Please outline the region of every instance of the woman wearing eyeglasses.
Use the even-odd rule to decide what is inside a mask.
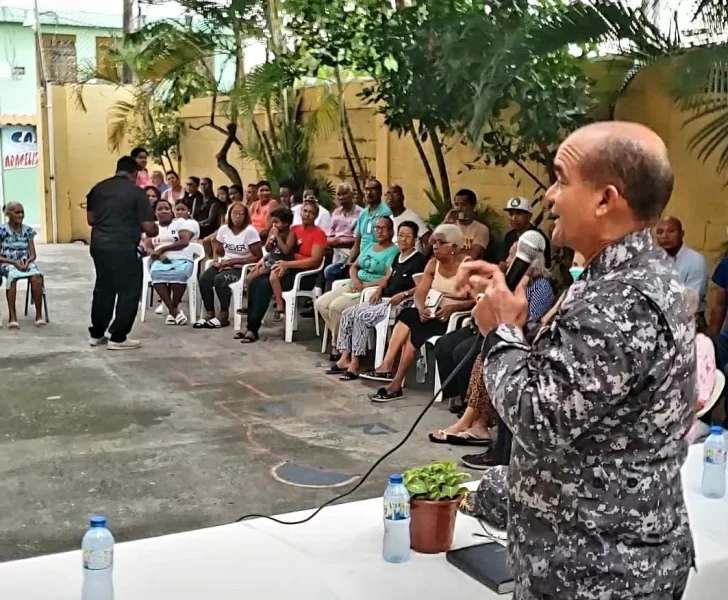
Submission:
[[[402,387],[407,371],[414,361],[420,348],[433,336],[441,336],[446,332],[451,314],[460,311],[470,310],[475,304],[473,300],[456,289],[456,274],[461,263],[470,258],[463,250],[463,235],[458,225],[442,224],[432,234],[433,257],[427,265],[424,276],[417,286],[414,296],[414,307],[404,309],[397,318],[388,349],[381,365],[361,376],[370,379],[389,382],[389,386],[380,388],[371,398],[375,402],[389,402],[403,397]],[[399,363],[395,374],[394,368],[399,356]]]
[[[346,285],[326,293],[316,300],[315,307],[322,316],[332,333],[332,346],[335,347],[342,313],[348,308],[359,304],[361,293],[365,288],[378,286],[386,280],[387,273],[400,249],[393,242],[393,223],[390,217],[383,217],[377,220],[375,227],[375,243],[367,247],[359,254],[356,264],[352,265],[350,269],[350,282]],[[332,351],[330,358],[332,362],[338,361],[341,357]]]

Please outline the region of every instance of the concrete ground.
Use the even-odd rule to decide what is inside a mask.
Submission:
[[[161,317],[149,313],[145,324],[137,323],[134,333],[144,344],[141,350],[118,353],[87,346],[87,334],[93,270],[85,245],[39,246],[39,264],[46,276],[51,323],[44,329],[35,329],[31,318],[21,319],[21,331],[0,330],[0,561],[78,548],[90,514],[104,513],[118,542],[228,523],[247,513],[275,514],[316,506],[348,488],[310,489],[281,482],[271,470],[288,461],[282,473],[299,476],[307,471],[330,471],[332,481],[364,474],[371,464],[403,436],[431,395],[431,384],[409,388],[405,399],[388,405],[374,406],[367,397],[377,385],[358,381],[346,383],[322,373],[327,364],[313,331],[313,321],[304,320],[293,344],[283,343],[281,327],[263,328],[261,342],[245,347],[232,339],[232,330],[204,331],[164,326]],[[453,418],[441,404],[427,414],[409,443],[377,470],[352,499],[380,496],[388,473],[435,459],[457,460],[464,450],[428,443],[426,432],[446,426]],[[7,322],[6,300],[0,298],[0,313]]]

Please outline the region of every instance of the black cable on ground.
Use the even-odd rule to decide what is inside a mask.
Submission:
[[[258,514],[248,514],[238,518],[235,522],[237,523],[254,518],[264,518],[282,525],[296,525],[305,523],[311,520],[325,508],[349,496],[359,489],[380,464],[403,446],[409,439],[429,409],[431,408],[441,391],[446,388],[457,374],[470,359],[476,351],[480,349],[479,341],[483,341],[479,335],[474,338],[471,348],[463,359],[457,366],[417,417],[413,424],[399,443],[379,458],[359,480],[355,486],[344,493],[334,497],[320,506],[309,516],[303,519],[296,521],[283,521],[277,518],[266,515]]]

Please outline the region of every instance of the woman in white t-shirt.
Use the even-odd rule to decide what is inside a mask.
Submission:
[[[220,227],[213,242],[213,256],[215,261],[200,278],[200,290],[206,313],[194,326],[196,328],[215,329],[230,326],[229,311],[231,296],[229,285],[240,280],[243,266],[258,262],[262,257],[262,246],[258,231],[252,226],[248,209],[241,203],[235,203],[230,206],[226,223]],[[215,317],[215,292],[218,297],[220,305],[220,314]]]
[[[159,229],[159,234],[151,240],[150,265],[150,276],[154,288],[169,312],[165,324],[185,326],[189,320],[179,306],[187,287],[187,281],[193,272],[194,258],[193,251],[189,244],[199,239],[199,225],[189,218],[189,210],[185,204],[178,203],[173,211],[170,202],[166,200],[158,200],[153,206]]]

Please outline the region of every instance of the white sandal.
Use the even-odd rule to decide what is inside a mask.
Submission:
[[[8,323],[8,329],[18,329],[20,328],[20,324],[16,321],[11,321],[9,322]]]
[[[165,320],[165,325],[167,325],[172,326],[176,324],[175,318],[174,316],[170,314],[169,316],[168,314]]]
[[[183,326],[187,325],[188,321],[188,319],[184,312],[180,311],[176,317],[174,318],[175,324],[179,326]]]

